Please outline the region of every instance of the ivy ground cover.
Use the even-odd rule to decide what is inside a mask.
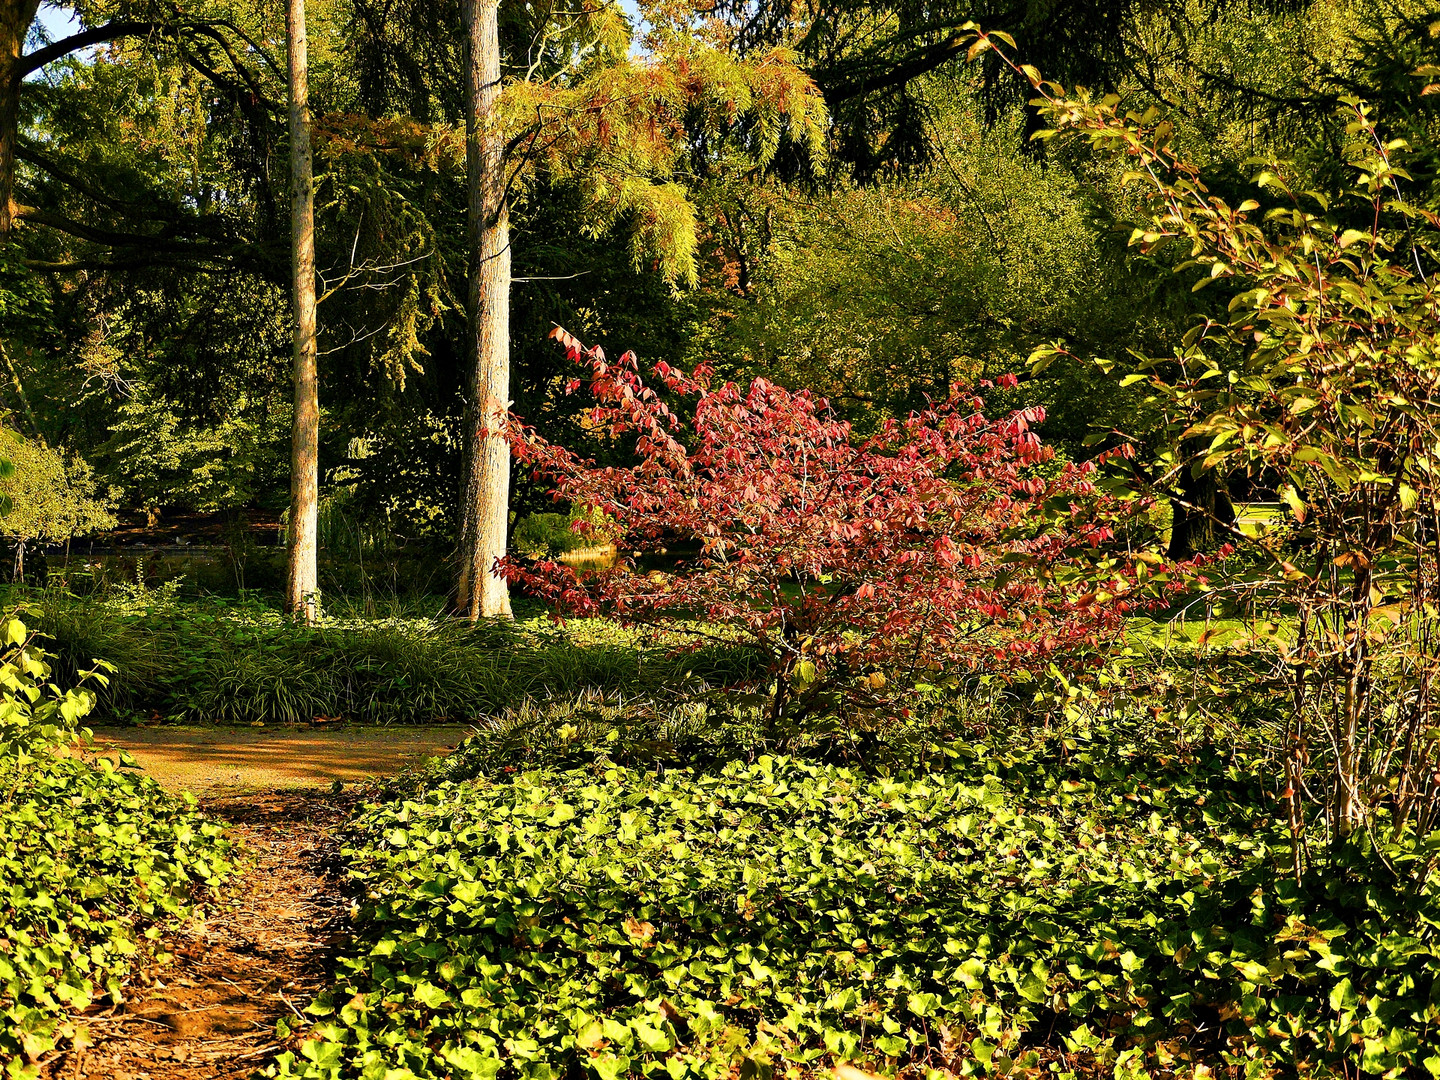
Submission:
[[[74,755],[89,735],[77,726],[94,705],[98,673],[66,691],[53,684],[49,659],[17,618],[0,625],[0,820],[0,1067],[10,1080],[33,1076],[58,1048],[84,1046],[87,1035],[83,1016],[94,1008],[125,1003],[125,981],[137,958],[144,958],[175,921],[197,914],[206,890],[229,872],[228,845],[218,824],[201,818],[192,799],[169,796],[152,780],[120,763]]]
[[[167,795],[147,776],[72,759],[38,762],[22,772],[0,768],[0,882],[0,1053],[8,1077],[25,1077],[56,1048],[85,1040],[84,1013],[95,1005],[124,1003],[126,978],[137,959],[148,955],[169,925],[197,913],[197,892],[224,875],[228,869],[227,848],[218,824],[200,819],[192,804]]]
[[[804,1075],[840,1060],[930,1077],[1040,1070],[1074,1073],[1195,1075],[1200,1064],[1259,1075],[1281,1065],[1323,1074],[1348,1061],[1374,1072],[1438,1066],[1432,999],[1436,908],[1431,897],[1395,895],[1335,866],[1299,887],[1280,872],[1260,794],[1245,762],[1201,753],[1188,763],[1107,754],[1072,753],[1065,762],[960,753],[945,771],[899,779],[782,757],[732,764],[714,773],[644,771],[609,765],[433,783],[407,799],[373,807],[356,821],[349,851],[359,934],[301,1052],[281,1058],[278,1075],[313,1078],[692,1077]]]

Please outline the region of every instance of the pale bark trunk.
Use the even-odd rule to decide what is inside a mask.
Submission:
[[[465,405],[465,460],[461,504],[458,609],[468,619],[511,615],[507,582],[493,572],[495,561],[505,554],[508,518],[510,451],[502,427],[509,400],[509,313],[511,262],[503,135],[498,129],[495,115],[501,87],[497,0],[463,0],[467,50],[466,63],[469,284],[467,314]]]
[[[14,215],[14,184],[15,162],[14,153],[19,121],[18,103],[20,83],[18,62],[22,54],[25,38],[38,10],[39,0],[0,0],[0,248],[9,241]]]
[[[313,177],[304,0],[287,0],[287,31],[289,62],[289,115],[291,146],[293,347],[294,359],[294,410],[292,440],[292,496],[290,506],[286,611],[309,624],[318,616],[318,440],[319,418],[317,360]]]

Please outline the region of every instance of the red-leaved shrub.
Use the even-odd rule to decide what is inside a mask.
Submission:
[[[628,551],[699,544],[694,556],[668,572],[645,571],[623,557],[610,569],[581,573],[560,563],[507,560],[504,572],[565,615],[604,615],[624,623],[660,626],[752,646],[763,653],[773,721],[798,719],[821,708],[859,707],[893,699],[919,682],[935,685],[984,670],[1010,677],[1039,670],[1059,656],[1093,653],[1121,631],[1126,606],[1124,578],[1070,590],[1060,582],[1077,549],[1094,549],[1111,538],[1111,528],[1088,510],[1096,502],[1091,463],[1044,467],[1054,456],[1031,429],[1045,417],[1038,407],[988,420],[980,396],[957,385],[947,400],[861,438],[819,398],[757,379],[746,389],[658,364],[654,376],[693,419],[685,423],[641,377],[633,353],[613,363],[560,329],[552,333],[589,372],[588,388],[598,402],[588,418],[598,436],[635,442],[635,465],[599,468],[515,423],[511,431],[518,458],[554,487],[555,499],[600,510],[613,521]]]

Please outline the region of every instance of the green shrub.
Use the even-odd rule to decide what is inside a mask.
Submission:
[[[197,816],[193,800],[169,797],[149,778],[132,771],[133,761],[90,760],[73,754],[86,735],[76,726],[95,702],[88,687],[57,691],[44,653],[26,640],[26,630],[17,619],[4,626],[6,647],[0,663],[0,807],[0,909],[4,916],[0,939],[0,1050],[9,1078],[36,1075],[35,1061],[78,1034],[81,1022],[73,1018],[91,1006],[124,1002],[124,980],[134,961],[176,920],[197,914],[201,891],[227,872],[226,845],[218,826]]]
[[[554,513],[535,513],[521,518],[512,532],[511,546],[522,555],[533,557],[545,556],[561,551],[568,551],[573,543],[573,534],[569,533],[568,520],[565,515]]]
[[[477,732],[449,755],[432,764],[423,775],[403,778],[390,786],[390,792],[413,791],[418,784],[499,776],[542,766],[573,767],[620,764],[629,766],[676,765],[716,768],[728,762],[753,759],[767,750],[757,709],[718,711],[715,701],[682,698],[661,702],[591,692],[573,696],[531,699],[480,725]]]
[[[752,762],[768,754],[782,753],[819,763],[846,764],[877,773],[923,769],[930,760],[948,761],[945,749],[955,742],[957,732],[974,731],[992,716],[989,702],[960,697],[911,717],[880,717],[868,729],[849,724],[809,724],[776,740],[767,727],[762,700],[723,693],[645,697],[629,697],[592,691],[564,697],[529,698],[501,715],[481,722],[475,734],[419,775],[411,774],[387,784],[386,795],[409,795],[427,783],[497,777],[538,768],[683,767],[699,772],[717,772],[736,762]]]
[[[511,547],[522,555],[536,558],[560,555],[580,549],[601,546],[613,542],[614,537],[603,514],[597,511],[573,510],[568,514],[550,513],[534,513],[519,519],[512,532]],[[576,524],[583,523],[584,531],[577,531]]]
[[[0,516],[0,533],[20,543],[64,541],[112,527],[115,523],[110,499],[98,489],[90,466],[78,457],[65,455],[7,429],[0,429],[0,457],[12,466],[0,474],[0,494],[5,510]]]

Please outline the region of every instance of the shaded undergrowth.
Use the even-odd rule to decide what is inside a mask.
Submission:
[[[443,619],[339,620],[313,628],[297,627],[264,606],[165,601],[127,604],[49,593],[36,598],[38,629],[49,637],[61,678],[92,667],[97,658],[115,665],[117,672],[99,694],[96,721],[157,720],[194,723],[304,723],[318,718],[367,723],[469,723],[501,714],[528,699],[582,694],[588,691],[651,697],[745,681],[756,669],[756,658],[745,649],[713,645],[698,649],[656,646],[581,623],[559,629],[538,618],[517,624],[490,622],[474,625]]]

